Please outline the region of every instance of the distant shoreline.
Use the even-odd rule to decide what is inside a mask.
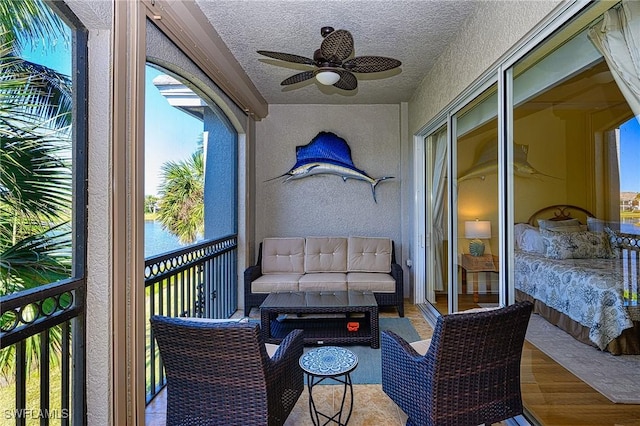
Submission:
[[[623,218],[636,218],[640,219],[640,212],[620,212],[620,217]]]

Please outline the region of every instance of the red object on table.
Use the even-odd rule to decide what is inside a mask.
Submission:
[[[347,330],[351,332],[353,332],[358,331],[359,327],[359,322],[348,322],[347,325]]]

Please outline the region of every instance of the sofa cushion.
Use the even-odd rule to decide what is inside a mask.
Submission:
[[[304,246],[305,242],[304,238],[266,238],[263,240],[262,253],[262,274],[274,274],[291,273],[304,274]]]
[[[323,272],[325,273],[307,273],[300,278],[298,286],[299,286],[299,291],[343,291],[347,290],[347,286],[346,273]]]
[[[390,274],[367,272],[349,272],[347,275],[347,285],[349,290],[369,291],[383,293],[394,293],[396,285],[394,278]]]
[[[330,272],[343,273],[347,273],[347,238],[337,237],[307,237],[305,247],[305,256],[304,269],[305,273]]]
[[[266,293],[282,291],[298,291],[298,282],[302,274],[267,274],[259,277],[251,283],[251,293]]]
[[[386,238],[356,237],[349,237],[348,242],[348,272],[368,272],[389,273],[391,270],[391,260],[392,244],[390,239]]]

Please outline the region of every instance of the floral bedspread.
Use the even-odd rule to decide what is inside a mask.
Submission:
[[[604,349],[608,343],[621,334],[623,330],[633,326],[632,320],[625,306],[623,295],[624,272],[621,259],[573,259],[555,260],[539,255],[518,251],[515,255],[515,287],[571,318],[589,329],[589,337],[600,349]]]

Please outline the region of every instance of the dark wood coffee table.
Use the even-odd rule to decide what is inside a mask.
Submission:
[[[265,300],[260,306],[261,318],[261,329],[265,342],[279,344],[291,330],[300,329],[304,330],[304,338],[305,344],[325,345],[369,345],[373,348],[379,348],[379,326],[378,307],[374,294],[368,291],[324,291],[320,292],[278,292],[269,294]],[[358,331],[348,331],[347,323],[358,322]]]

